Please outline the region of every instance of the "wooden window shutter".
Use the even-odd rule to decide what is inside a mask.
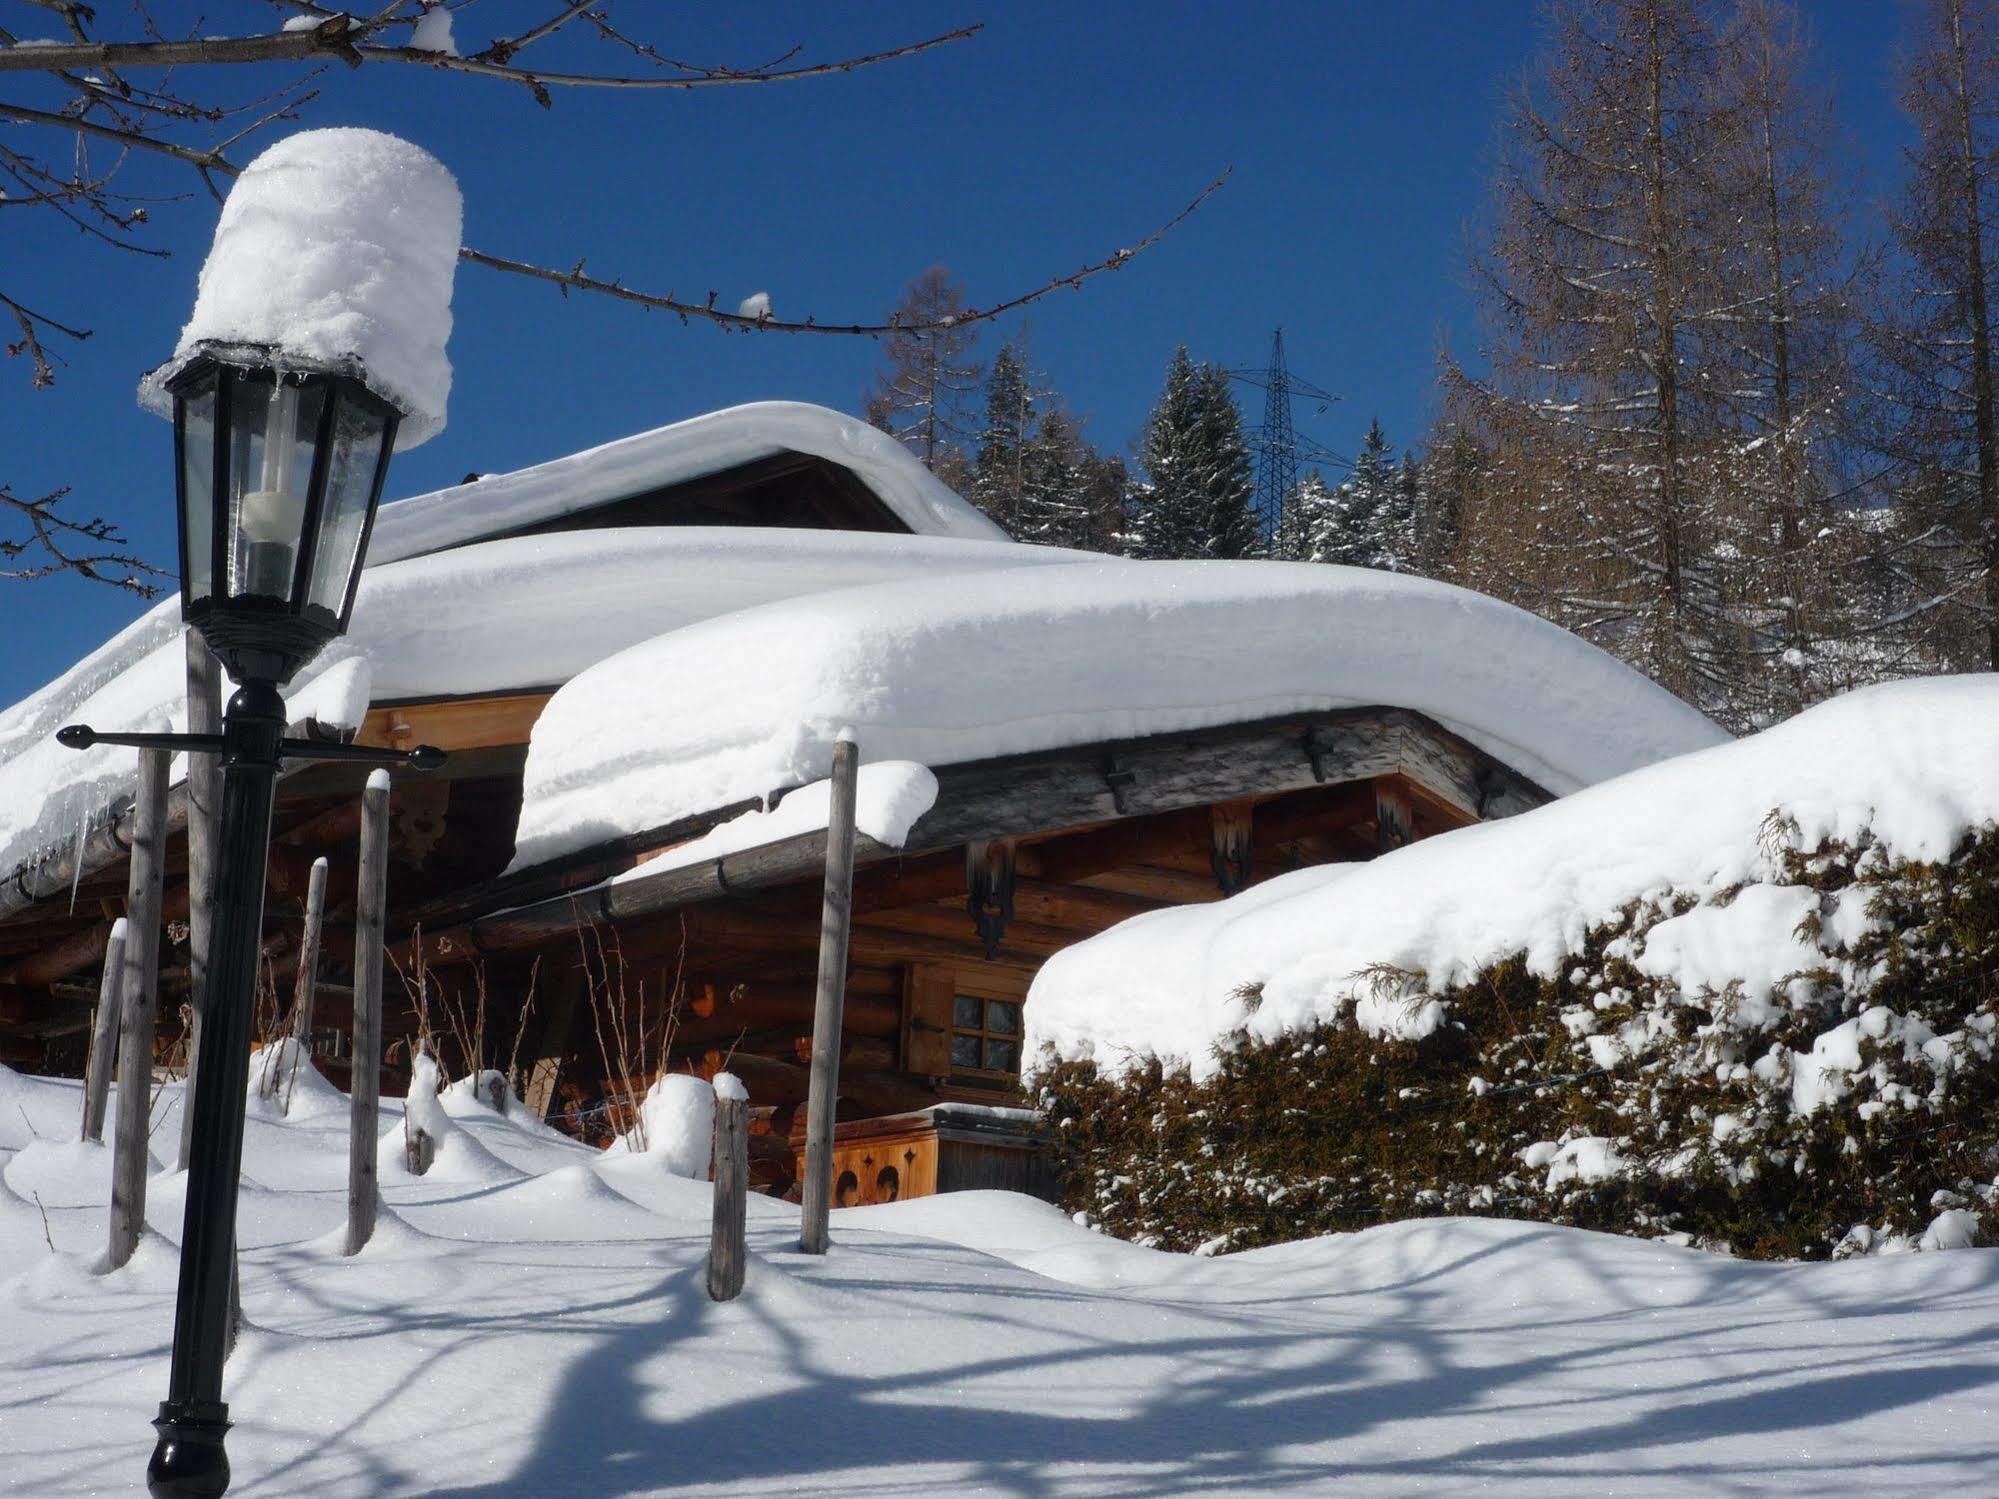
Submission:
[[[904,1069],[924,1076],[942,1076],[952,1072],[950,1046],[955,970],[943,964],[908,964],[905,970],[902,1034]]]

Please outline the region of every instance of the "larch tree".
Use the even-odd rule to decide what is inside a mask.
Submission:
[[[1453,416],[1493,449],[1477,493],[1487,515],[1459,520],[1480,537],[1468,580],[1573,627],[1722,720],[1743,728],[1771,714],[1758,678],[1801,626],[1794,590],[1744,559],[1804,551],[1805,509],[1814,489],[1806,458],[1836,413],[1842,384],[1827,329],[1844,311],[1828,285],[1837,256],[1810,136],[1812,112],[1789,74],[1799,49],[1792,24],[1775,6],[1758,5],[1724,29],[1697,0],[1571,0],[1550,11],[1550,52],[1511,110],[1509,150],[1495,182],[1490,245],[1476,263],[1490,330],[1490,377],[1475,379],[1447,365]]]
[[[1917,131],[1906,191],[1891,220],[1905,270],[1896,305],[1880,339],[1902,418],[1889,440],[1906,476],[1898,486],[1893,563],[1907,584],[1906,612],[1939,616],[1925,633],[1948,665],[1999,667],[1999,401],[1993,268],[1999,245],[1999,10],[1991,0],[1927,0],[1918,13],[1904,77],[1903,103]]]
[[[1807,82],[1810,45],[1797,12],[1772,0],[1740,0],[1724,33],[1710,87],[1731,122],[1716,160],[1718,281],[1730,288],[1729,314],[1704,328],[1702,354],[1716,369],[1711,382],[1719,439],[1711,481],[1719,493],[1711,565],[1736,627],[1739,658],[1731,696],[1747,722],[1771,722],[1846,684],[1857,665],[1849,577],[1867,543],[1851,493],[1856,373],[1852,366],[1861,333],[1854,261],[1844,245],[1829,152],[1836,140],[1828,100]]]
[[[984,373],[975,353],[979,327],[964,320],[968,307],[962,286],[941,266],[933,266],[912,279],[888,320],[892,330],[882,339],[885,362],[864,404],[868,421],[900,440],[927,467],[958,489],[970,483],[966,446],[974,431],[970,413]]]

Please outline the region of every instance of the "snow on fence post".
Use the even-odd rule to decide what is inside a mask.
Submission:
[[[298,1067],[308,1065],[317,974],[320,952],[328,861],[322,856],[314,860],[310,870],[299,964],[293,1001],[291,1057],[286,1079],[284,1105],[287,1113]],[[268,1086],[275,1094],[276,1080],[274,1067]]]
[[[350,1157],[346,1254],[356,1254],[371,1239],[377,1215],[377,1149],[381,1055],[381,997],[389,826],[389,775],[380,768],[370,774],[363,794],[353,980],[353,1039],[350,1079]]]
[[[120,1021],[123,955],[127,922],[122,917],[114,922],[106,946],[99,998],[87,1067],[81,1139],[101,1142]]]
[[[842,739],[834,747],[826,851],[820,946],[809,1079],[807,1139],[800,1247],[803,1253],[821,1255],[828,1252],[832,1154],[845,981],[850,931],[855,833],[858,751],[854,741]]]
[[[214,866],[220,819],[221,757],[199,753],[187,757],[187,828],[190,1023],[176,1169],[187,1169],[193,1137],[194,1097],[206,1003],[207,962],[214,907]],[[187,729],[190,734],[221,734],[220,663],[197,630],[185,630]]]
[[[150,748],[141,750],[129,870],[126,937],[120,985],[119,1111],[116,1122],[107,1270],[123,1267],[135,1251],[144,1227],[152,1084],[165,819],[169,752]]]
[[[743,1287],[746,1265],[746,1208],[748,1189],[748,1094],[740,1080],[725,1071],[712,1078],[715,1100],[713,1161],[714,1191],[707,1282],[712,1301],[734,1300]]]

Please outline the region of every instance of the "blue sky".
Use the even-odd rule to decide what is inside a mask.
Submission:
[[[631,0],[618,11],[665,48],[694,59],[748,63],[800,45],[806,58],[873,50],[976,20],[983,32],[933,54],[826,80],[685,94],[568,91],[550,112],[500,83],[388,67],[330,71],[304,122],[384,127],[424,144],[457,173],[466,195],[466,242],[506,256],[588,268],[648,288],[735,301],[767,289],[780,315],[878,316],[910,276],[937,262],[961,275],[974,301],[995,300],[1140,238],[1227,165],[1234,177],[1191,221],[1128,268],[1046,301],[1027,315],[1035,362],[1083,415],[1097,444],[1122,450],[1136,434],[1175,344],[1227,365],[1261,364],[1281,322],[1294,369],[1343,397],[1307,434],[1346,452],[1377,413],[1398,447],[1428,420],[1438,347],[1470,353],[1476,338],[1465,288],[1466,222],[1478,209],[1504,94],[1536,48],[1535,7],[1520,0],[1291,4],[1007,4],[657,7]],[[855,410],[880,355],[868,340],[730,335],[464,266],[458,276],[449,428],[391,468],[390,497],[515,467],[743,400],[792,397]],[[0,290],[94,330],[47,392],[31,393],[18,362],[0,362],[0,475],[21,494],[73,484],[72,508],[112,516],[154,560],[172,560],[170,429],[135,406],[133,382],[173,346],[216,215],[206,197],[158,208],[149,242],[174,251],[164,262],[115,254],[49,222],[10,223]],[[1823,0],[1806,5],[1840,109],[1861,228],[1895,182],[1904,129],[1892,99],[1901,5]],[[31,691],[139,612],[130,595],[54,579],[0,588],[0,703]],[[545,7],[486,0],[459,24],[468,51],[497,23]],[[248,30],[266,11],[244,4],[233,15]],[[247,89],[248,79],[215,69],[220,86]]]

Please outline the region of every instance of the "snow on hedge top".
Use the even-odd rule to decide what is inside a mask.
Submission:
[[[579,675],[553,697],[532,734],[515,862],[518,867],[828,776],[834,741],[852,734],[865,760],[905,759],[929,766],[1359,705],[1390,705],[1422,711],[1558,794],[1725,737],[1710,721],[1597,649],[1528,613],[1449,585],[1374,571],[1311,564],[1107,561],[893,583],[819,594],[710,620],[637,645]]]
[[[1008,541],[1007,534],[938,479],[893,438],[866,423],[817,405],[769,400],[723,409],[510,473],[494,475],[382,506],[370,539],[370,562],[398,560],[590,509],[643,492],[704,477],[789,451],[822,458],[853,472],[913,533],[986,541]]]
[[[335,128],[303,131],[271,146],[249,164],[230,189],[200,278],[195,306],[170,362],[148,375],[139,388],[141,404],[165,416],[172,410],[164,384],[208,344],[247,345],[272,349],[279,365],[357,369],[369,386],[403,412],[396,446],[411,448],[443,429],[451,377],[445,346],[451,329],[450,301],[461,235],[462,199],[454,177],[431,154],[395,136],[367,129]]]
[[[1030,1047],[1118,1068],[1149,1054],[1211,1073],[1213,1045],[1240,1025],[1265,1041],[1347,1014],[1374,1033],[1424,1035],[1441,1017],[1433,1001],[1412,1007],[1400,985],[1385,993],[1369,971],[1404,970],[1432,994],[1467,980],[1483,967],[1523,952],[1534,972],[1552,977],[1591,926],[1610,920],[1631,902],[1671,890],[1705,896],[1773,875],[1764,825],[1774,811],[1793,819],[1800,847],[1870,831],[1894,857],[1943,859],[1967,829],[1999,817],[1999,674],[1911,681],[1859,690],[1750,738],[1651,765],[1512,819],[1465,828],[1410,845],[1369,863],[1299,870],[1219,903],[1141,915],[1056,955],[1038,973],[1026,1006]],[[1753,884],[1727,905],[1705,905],[1653,928],[1639,963],[1670,964],[1685,991],[1740,981],[1748,1003],[1811,960],[1791,936],[1805,910],[1782,886]],[[1263,985],[1253,1013],[1237,995],[1249,984]]]
[[[907,577],[1061,565],[1085,554],[1015,544],[878,533],[746,528],[660,527],[592,530],[491,541],[364,571],[350,628],[287,690],[294,722],[311,713],[327,723],[356,724],[371,701],[555,686],[601,659],[670,629],[728,611],[809,592]],[[105,731],[180,729],[185,726],[183,637],[178,598],[169,598],[38,693],[0,712],[0,879],[25,861],[68,848],[82,826],[100,821],[136,785],[135,752],[107,745],[76,753],[52,738],[64,723],[86,721]]]

